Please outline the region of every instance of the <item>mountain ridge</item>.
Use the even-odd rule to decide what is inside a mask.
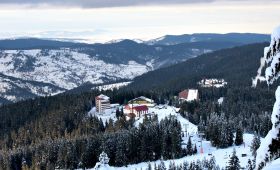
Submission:
[[[13,97],[13,102],[24,99],[45,95],[57,94],[57,91],[62,92],[69,90],[74,89],[88,82],[86,86],[89,90],[90,84],[94,85],[113,82],[117,82],[123,80],[129,81],[135,77],[156,69],[167,67],[171,65],[186,61],[202,54],[218,50],[242,45],[243,43],[229,41],[213,41],[189,42],[171,45],[148,45],[144,43],[138,43],[132,40],[125,39],[119,42],[108,44],[87,44],[81,43],[63,42],[48,40],[28,39],[28,43],[24,43],[24,39],[19,40],[11,40],[4,47],[2,43],[7,41],[0,41],[0,71],[6,77],[1,80],[5,82],[7,87],[2,87],[2,98],[5,98],[5,104],[7,101],[7,94]],[[27,81],[33,82],[31,88],[25,85],[26,89],[22,89],[24,83],[31,84]],[[47,86],[52,91],[48,94],[44,90],[43,86]],[[19,92],[15,95],[8,92],[12,89],[23,92]],[[32,92],[32,89],[38,89],[38,92]],[[13,78],[19,80],[13,82]],[[10,77],[11,81],[7,82]],[[38,41],[38,44],[33,44]],[[12,42],[16,42],[14,45]],[[12,47],[18,47],[15,49]]]

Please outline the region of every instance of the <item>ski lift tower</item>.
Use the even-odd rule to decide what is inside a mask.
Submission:
[[[202,141],[205,137],[204,128],[206,128],[202,125],[199,125],[198,128],[198,135],[200,142],[199,140],[200,144],[200,153],[203,154],[204,152],[202,144]]]

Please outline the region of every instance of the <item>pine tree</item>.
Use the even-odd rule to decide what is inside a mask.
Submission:
[[[252,162],[251,159],[249,159],[247,165],[247,170],[254,170],[254,167]]]
[[[214,156],[213,155],[210,159],[207,169],[210,170],[215,170],[216,168],[216,161]]]
[[[148,165],[147,170],[152,170],[152,167],[150,162],[148,162]]]
[[[193,154],[197,154],[197,147],[195,143],[195,146],[193,150]]]
[[[110,169],[111,169],[109,165],[108,164],[110,159],[108,158],[107,154],[103,151],[99,156],[99,162],[97,162],[94,168],[94,170],[105,169],[109,170]]]
[[[232,129],[232,125],[231,122],[227,122],[226,128],[226,132],[227,146],[232,146],[234,142],[233,138],[234,136]]]
[[[189,169],[189,165],[187,161],[184,161],[183,164],[183,170],[188,170]]]
[[[103,151],[100,155],[99,157],[99,161],[101,165],[108,165],[110,159],[108,158],[107,154]]]
[[[228,165],[226,168],[228,170],[239,170],[241,168],[240,165],[239,159],[236,155],[236,150],[234,149],[231,157],[230,158]]]
[[[192,155],[193,154],[193,150],[192,146],[191,137],[188,138],[187,147],[187,155]]]
[[[154,165],[154,170],[158,170],[157,164],[155,162]]]
[[[126,145],[127,146],[126,142],[127,142],[128,137],[126,132],[119,132],[119,134],[117,136],[116,153],[116,165],[121,166],[126,165],[128,161],[126,150],[127,151]]]
[[[164,162],[162,158],[161,157],[160,163],[158,167],[158,170],[167,170],[167,169]]]
[[[253,156],[254,156],[255,159],[256,156],[256,152],[260,145],[261,141],[260,142],[260,137],[255,134],[252,142],[250,148],[251,151]]]
[[[117,119],[119,118],[121,114],[119,109],[117,107],[116,111],[116,115]]]
[[[169,165],[169,169],[167,170],[176,170],[176,166],[173,160],[173,162],[170,161]]]
[[[236,134],[235,143],[237,146],[242,144],[243,142],[243,131],[241,127],[239,126],[237,129]]]

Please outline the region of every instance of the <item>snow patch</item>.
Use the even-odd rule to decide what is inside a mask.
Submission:
[[[56,50],[42,50],[38,49],[30,50],[5,50],[1,51],[0,60],[0,72],[6,75],[25,80],[35,81],[53,84],[64,89],[72,89],[81,85],[87,82],[91,82],[93,84],[100,84],[105,83],[104,80],[109,79],[115,81],[121,79],[131,79],[153,69],[150,65],[140,64],[134,61],[129,61],[128,64],[115,64],[107,63],[94,56],[91,56],[87,54],[81,53],[74,49],[61,48]]]
[[[280,168],[280,158],[278,159],[277,159],[273,161],[262,170],[279,170]]]
[[[223,87],[228,84],[227,83],[224,79],[219,79],[214,78],[210,79],[203,79],[197,83],[202,87],[213,87],[218,88]]]
[[[130,81],[128,82],[115,83],[111,84],[103,85],[95,87],[92,89],[105,90],[109,90],[118,89],[122,87],[126,86],[132,82]]]
[[[219,106],[220,105],[223,103],[224,99],[224,97],[220,97],[217,102],[218,102]]]

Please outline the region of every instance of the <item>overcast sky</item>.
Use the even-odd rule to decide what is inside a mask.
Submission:
[[[38,37],[61,38],[90,39],[92,41],[108,41],[112,39],[128,38],[133,39],[149,39],[159,37],[168,34],[212,33],[244,32],[265,33],[270,33],[276,25],[280,25],[280,4],[279,0],[0,0],[0,38],[6,38],[22,36],[33,36]]]

